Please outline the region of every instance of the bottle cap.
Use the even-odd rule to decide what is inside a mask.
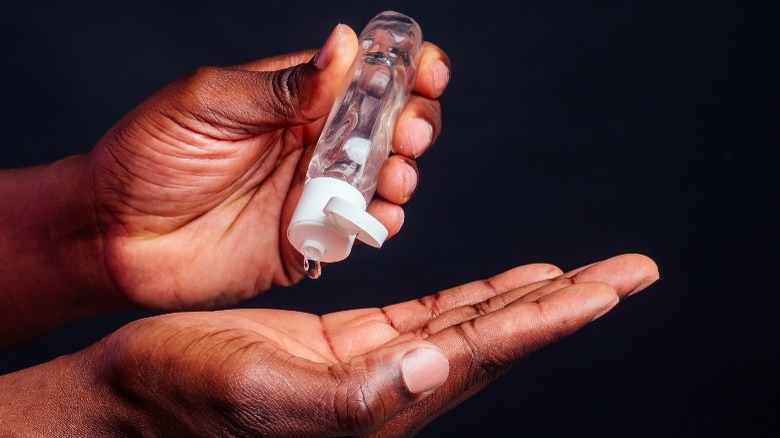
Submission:
[[[343,260],[350,254],[355,238],[371,246],[379,248],[387,237],[388,231],[378,220],[366,212],[366,201],[361,192],[346,182],[331,177],[318,177],[307,181],[287,231],[288,240],[306,259],[325,262],[335,262]]]

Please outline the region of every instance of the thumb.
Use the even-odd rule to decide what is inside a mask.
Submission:
[[[237,68],[202,67],[173,84],[167,93],[161,93],[160,98],[168,100],[162,107],[173,112],[177,123],[182,121],[182,116],[191,123],[192,130],[220,136],[238,137],[311,122],[327,115],[335,99],[336,94],[350,67],[357,51],[357,36],[349,26],[339,24],[331,33],[318,53],[307,62],[272,71],[255,71]]]
[[[329,367],[327,379],[320,391],[324,390],[325,394],[320,394],[321,401],[331,403],[324,419],[327,423],[325,432],[351,435],[361,435],[377,429],[399,412],[427,396],[446,381],[449,371],[449,364],[447,359],[438,347],[424,341],[410,341],[376,350],[368,354],[354,358],[349,363],[341,363]]]

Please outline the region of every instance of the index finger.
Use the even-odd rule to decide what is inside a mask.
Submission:
[[[271,71],[280,70],[297,65],[308,62],[318,53],[318,49],[309,49],[291,53],[278,55],[249,62],[226,67],[230,69],[249,71]]]

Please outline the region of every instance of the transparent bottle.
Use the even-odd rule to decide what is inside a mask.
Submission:
[[[306,183],[288,230],[288,238],[294,247],[303,254],[308,275],[315,278],[319,275],[319,262],[335,262],[345,259],[351,251],[355,238],[377,248],[381,246],[388,234],[383,225],[365,211],[375,192],[379,170],[390,154],[392,137],[396,121],[411,92],[414,81],[418,57],[423,40],[420,26],[408,16],[392,11],[385,11],[373,18],[359,36],[359,50],[325,125],[308,167]]]

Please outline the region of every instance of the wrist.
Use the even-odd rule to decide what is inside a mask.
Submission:
[[[0,340],[0,349],[30,338],[68,322],[105,311],[121,309],[124,305],[119,294],[115,292],[105,268],[102,253],[102,237],[94,206],[92,185],[84,156],[73,156],[44,166],[0,172],[0,203],[4,204],[0,217],[0,275],[4,282],[0,286],[0,297],[4,303],[0,308],[0,329],[13,327],[15,335]]]
[[[62,287],[69,292],[72,303],[92,313],[109,310],[119,310],[127,307],[126,302],[115,289],[105,265],[103,246],[103,235],[96,209],[94,187],[91,170],[87,155],[78,155],[60,160],[47,166],[43,198],[43,203],[51,202],[48,214],[41,220],[46,229],[44,240],[49,249],[52,266],[61,280]]]
[[[103,381],[93,347],[71,355],[63,356],[48,362],[0,377],[0,437],[73,436],[88,437],[117,436],[122,424],[130,422],[132,410],[118,403],[108,384]]]

